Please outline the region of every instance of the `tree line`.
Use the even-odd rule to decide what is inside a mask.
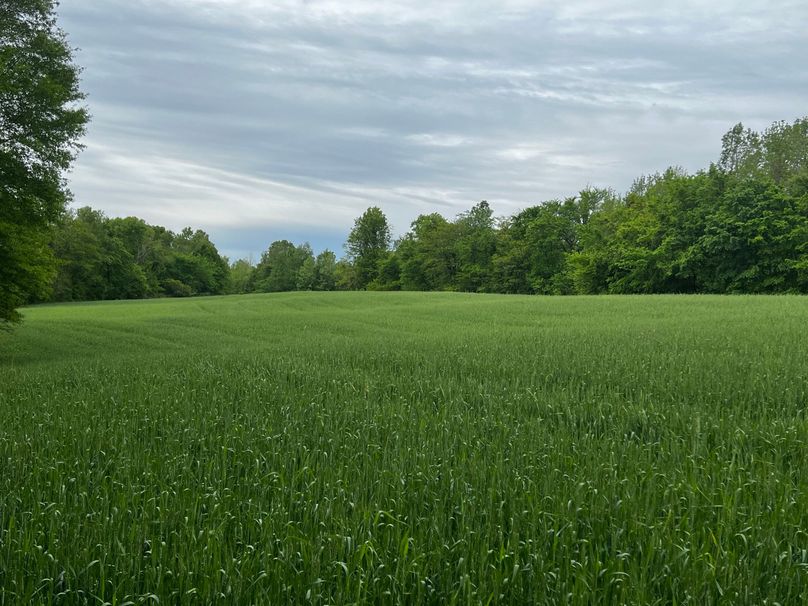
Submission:
[[[275,292],[295,290],[333,290],[337,287],[338,265],[336,254],[327,250],[315,256],[309,244],[296,245],[286,240],[273,242],[255,266],[244,259],[232,263],[218,251],[206,232],[188,227],[176,234],[162,226],[150,225],[137,217],[109,218],[99,211],[85,207],[74,211],[68,211],[53,228],[50,246],[56,261],[56,270],[48,297],[40,300],[69,301],[146,298],[166,296],[177,297],[255,292]]]
[[[346,243],[346,257],[336,265],[337,289],[424,290],[534,294],[746,293],[808,293],[808,117],[789,122],[779,121],[760,133],[736,124],[723,138],[720,157],[708,167],[691,175],[678,167],[637,179],[628,192],[620,196],[608,189],[588,188],[573,196],[532,206],[510,217],[498,219],[485,200],[451,220],[435,213],[418,216],[404,235],[393,243],[386,216],[374,206],[357,219]]]
[[[808,293],[808,117],[789,123],[780,120],[759,134],[738,124],[723,137],[721,159],[693,175],[677,168],[638,179],[624,196],[607,189],[588,188],[571,197],[533,206],[505,219],[496,220],[489,205],[483,201],[451,221],[438,214],[420,215],[411,225],[410,230],[392,246],[380,211],[375,207],[358,219],[347,245],[351,287],[387,290],[445,290],[479,292],[536,294],[739,293]],[[375,237],[366,239],[360,234],[370,231]]]
[[[538,294],[657,293],[808,293],[808,118],[775,123],[761,133],[736,125],[723,138],[720,159],[693,175],[676,168],[638,179],[623,196],[606,189],[588,188],[569,198],[536,204],[508,218],[496,218],[485,201],[454,218],[435,213],[418,216],[404,235],[393,243],[388,219],[377,206],[360,215],[347,238],[344,259],[327,250],[315,256],[310,246],[282,240],[271,244],[255,265],[243,259],[232,263],[221,255],[205,232],[188,228],[178,234],[135,218],[109,218],[89,208],[65,211],[70,197],[64,176],[81,148],[81,139],[89,119],[71,47],[56,21],[54,0],[18,0],[0,3],[0,329],[20,319],[18,307],[32,302],[335,289],[424,290]]]
[[[0,2],[0,328],[19,320],[17,308],[33,299],[46,297],[53,279],[54,261],[48,242],[50,229],[63,213],[69,196],[63,178],[80,148],[80,140],[89,117],[86,108],[81,106],[84,96],[79,87],[79,70],[73,62],[71,49],[64,33],[56,24],[54,0],[16,0]]]
[[[737,125],[724,136],[720,160],[692,176],[677,168],[637,180],[624,196],[607,189],[587,188],[576,195],[530,207],[510,217],[497,219],[485,200],[450,220],[437,213],[419,215],[405,234],[393,243],[390,224],[380,208],[371,207],[357,219],[347,239],[343,260],[329,249],[315,256],[309,244],[296,245],[286,240],[273,242],[254,265],[243,259],[231,264],[220,255],[206,233],[188,228],[177,234],[134,218],[110,219],[88,208],[69,214],[56,228],[52,246],[59,263],[53,290],[53,300],[70,300],[309,290],[423,290],[532,294],[669,293],[808,293],[808,118],[789,123],[777,122],[761,134]]]

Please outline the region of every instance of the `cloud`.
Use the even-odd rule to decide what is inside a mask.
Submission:
[[[803,26],[808,18],[808,4],[786,0],[757,5],[728,0],[643,2],[624,0],[401,1],[319,0],[72,0],[61,5],[61,21],[78,53],[93,119],[86,148],[70,178],[77,204],[89,204],[113,214],[132,214],[176,228],[189,223],[205,229],[234,257],[267,247],[261,236],[306,238],[321,248],[345,237],[355,217],[371,204],[381,205],[400,234],[421,211],[454,216],[485,198],[503,215],[540,201],[570,195],[590,183],[625,190],[636,176],[678,164],[695,171],[717,157],[721,135],[739,120],[759,129],[778,119],[792,119],[804,113],[808,82],[802,59],[808,52]]]

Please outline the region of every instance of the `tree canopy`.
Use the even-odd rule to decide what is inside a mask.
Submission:
[[[443,290],[537,294],[660,293],[762,293],[808,292],[808,118],[791,123],[777,122],[760,134],[737,124],[724,136],[719,161],[692,176],[677,168],[639,179],[623,197],[607,189],[588,188],[567,199],[546,201],[495,223],[487,203],[481,202],[451,221],[437,214],[421,215],[378,267],[378,279],[371,286],[382,289]]]
[[[386,217],[379,207],[370,207],[356,220],[353,228],[348,236],[346,247],[347,256],[354,268],[354,288],[361,289],[366,288],[379,277],[379,266],[387,254],[391,240],[391,231]]]
[[[54,274],[55,262],[48,240],[48,228],[61,216],[69,196],[63,178],[80,148],[80,142],[89,114],[80,104],[84,97],[79,87],[79,69],[73,62],[72,51],[55,20],[55,3],[51,0],[16,0],[0,3],[0,287],[0,325],[19,320],[16,308],[34,298],[47,296]]]
[[[272,242],[256,264],[243,259],[231,263],[217,251],[206,232],[189,228],[176,233],[133,217],[109,218],[87,207],[66,213],[52,224],[46,238],[37,232],[32,245],[42,256],[54,255],[58,263],[50,294],[29,290],[20,300],[77,300],[305,290],[371,289],[378,290],[430,290],[554,295],[615,293],[808,293],[808,119],[777,123],[760,134],[738,125],[726,133],[718,161],[693,175],[677,168],[639,178],[623,196],[608,189],[589,187],[572,196],[527,207],[509,217],[497,218],[486,200],[450,219],[435,213],[419,215],[393,244],[390,224],[380,207],[370,207],[357,218],[348,236],[343,260],[327,249],[316,255],[310,245],[283,240]]]
[[[63,301],[144,298],[160,296],[184,296],[226,293],[230,287],[230,269],[227,259],[221,256],[205,231],[187,228],[176,234],[162,227],[149,225],[134,217],[108,219],[103,213],[85,207],[66,214],[54,230],[51,244],[59,263],[50,300]]]

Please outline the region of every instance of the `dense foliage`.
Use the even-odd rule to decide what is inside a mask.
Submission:
[[[386,217],[378,207],[371,207],[356,220],[354,226],[349,235],[345,246],[347,254],[347,259],[352,269],[350,286],[357,289],[363,289],[383,278],[380,271],[391,241],[391,231]]]
[[[422,215],[413,222],[410,230],[379,264],[378,277],[369,288],[416,290],[447,290],[530,294],[808,292],[808,118],[789,124],[778,122],[760,135],[738,125],[725,135],[720,162],[692,176],[677,168],[638,180],[626,195],[618,196],[609,190],[587,189],[576,196],[531,207],[495,225],[485,201],[451,222],[438,214]]]
[[[177,234],[158,226],[152,226],[137,218],[107,218],[101,213],[87,207],[67,214],[54,231],[52,247],[60,262],[52,292],[53,300],[64,301],[139,298],[158,296],[183,296],[224,293],[230,284],[230,268],[204,231],[187,228]]]
[[[26,311],[26,322],[0,352],[0,604],[467,604],[566,604],[795,605],[808,603],[808,435],[805,416],[808,298],[787,296],[530,297],[444,293],[304,293],[36,307]]]
[[[719,162],[692,176],[677,168],[639,179],[623,197],[609,190],[589,188],[570,198],[530,207],[506,219],[497,220],[485,200],[452,220],[435,213],[419,216],[404,235],[392,244],[388,220],[378,207],[370,208],[358,218],[348,237],[344,260],[328,249],[315,256],[311,246],[283,240],[272,242],[255,266],[244,259],[231,263],[221,256],[205,232],[188,228],[178,234],[135,218],[109,218],[87,207],[65,214],[50,231],[50,250],[59,262],[48,300],[30,291],[28,300],[66,301],[304,290],[417,290],[536,294],[663,293],[808,293],[808,118],[789,124],[777,123],[760,135],[738,125],[726,134]]]
[[[332,290],[336,289],[337,271],[337,257],[332,251],[326,250],[315,257],[310,246],[306,244],[297,246],[286,240],[272,242],[258,264],[251,272],[240,292],[276,292],[298,290]]]
[[[65,214],[51,232],[51,248],[58,261],[56,274],[48,298],[38,300],[69,301],[148,298],[166,296],[181,297],[185,296],[255,292],[275,292],[295,290],[336,290],[345,262],[339,263],[333,251],[326,250],[315,256],[309,244],[297,246],[286,240],[273,242],[255,267],[244,259],[231,263],[219,253],[206,232],[188,227],[177,234],[160,226],[150,225],[138,218],[109,218],[99,211],[86,207]],[[343,276],[342,283],[345,288],[349,284]]]
[[[0,4],[0,327],[20,319],[16,309],[27,302],[49,300],[63,301],[301,290],[367,289],[372,290],[439,290],[531,294],[808,292],[808,118],[776,123],[760,134],[737,124],[723,138],[719,162],[692,176],[677,168],[639,179],[624,196],[603,189],[587,189],[568,199],[546,202],[499,221],[485,200],[452,220],[435,213],[418,216],[405,235],[392,244],[390,226],[382,210],[373,206],[357,219],[347,239],[344,260],[327,250],[316,256],[310,246],[282,240],[271,243],[256,266],[242,259],[229,265],[203,231],[187,229],[178,234],[135,218],[108,218],[88,208],[64,213],[69,195],[62,176],[75,157],[88,118],[69,46],[55,21],[53,0],[17,0]]]
[[[86,110],[78,105],[84,97],[79,89],[78,68],[73,64],[71,49],[55,21],[53,0],[1,0],[0,5],[0,327],[20,319],[16,308],[32,299],[47,296],[55,265],[52,253],[47,244],[48,228],[60,217],[69,196],[63,181],[63,175],[75,157],[88,117]]]
[[[346,258],[340,261],[328,250],[315,257],[309,244],[297,245],[285,240],[273,242],[255,267],[241,259],[228,267],[203,232],[175,234],[135,219],[105,219],[87,208],[68,218],[57,232],[53,249],[62,261],[54,292],[59,300],[142,297],[146,296],[349,289],[390,290],[424,290],[537,294],[660,293],[759,293],[808,292],[808,118],[791,123],[777,123],[760,135],[738,125],[726,134],[719,162],[692,176],[677,168],[637,180],[625,196],[593,187],[565,200],[551,201],[526,209],[507,219],[497,221],[485,200],[451,221],[436,213],[418,216],[406,234],[391,245],[390,225],[379,207],[372,207],[357,219],[346,243]]]

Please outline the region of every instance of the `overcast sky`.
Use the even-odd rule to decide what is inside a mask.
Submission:
[[[271,241],[284,238],[342,252],[342,244],[355,218],[369,205],[381,206],[399,235],[419,213],[439,212],[450,218],[486,198],[499,216],[594,185],[625,191],[637,176],[678,165],[694,172],[719,156],[721,135],[739,120],[755,129],[808,114],[808,5],[805,1],[601,0],[61,0],[61,23],[75,47],[92,116],[85,149],[69,179],[77,206],[91,205],[113,216],[135,215],[176,230],[188,225],[206,230],[225,255],[258,257]]]

